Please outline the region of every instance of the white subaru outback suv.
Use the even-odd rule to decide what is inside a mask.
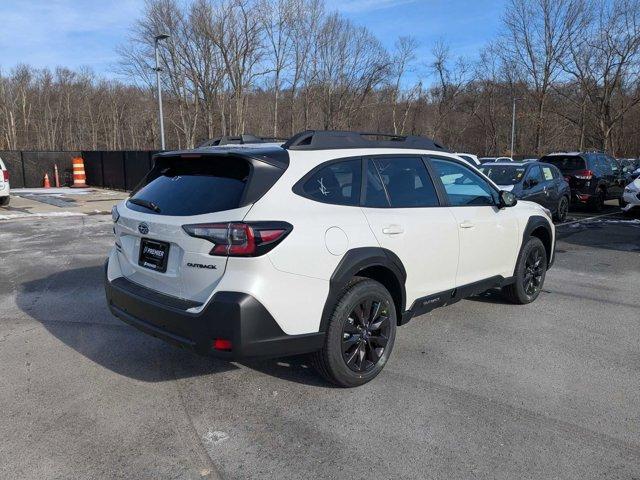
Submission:
[[[150,334],[201,353],[230,359],[310,353],[319,373],[337,385],[349,387],[366,383],[380,372],[390,357],[397,329],[413,317],[498,286],[511,301],[522,304],[534,301],[541,291],[547,270],[554,259],[555,230],[548,211],[533,202],[517,201],[468,164],[430,140],[420,137],[382,137],[350,132],[305,131],[281,145],[236,145],[157,154],[153,168],[130,198],[114,207],[113,216],[116,239],[106,265],[106,294],[110,310],[122,320]]]

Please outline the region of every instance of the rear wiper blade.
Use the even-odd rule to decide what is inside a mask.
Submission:
[[[160,213],[160,208],[154,203],[150,201],[142,199],[132,198],[134,199],[128,199],[130,203],[144,207],[157,213]]]

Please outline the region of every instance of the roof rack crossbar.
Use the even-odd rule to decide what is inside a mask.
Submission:
[[[352,148],[395,148],[435,150],[446,151],[444,147],[433,140],[425,137],[409,135],[410,136],[372,132],[332,131],[309,130],[293,135],[282,147],[291,150],[347,149]]]
[[[203,142],[197,146],[197,148],[217,146],[251,144],[268,143],[276,143],[280,142],[284,143],[287,139],[275,137],[263,137],[250,134],[243,134],[241,135],[230,135],[220,136]]]

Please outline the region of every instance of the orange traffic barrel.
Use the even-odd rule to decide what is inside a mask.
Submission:
[[[86,188],[86,178],[83,159],[82,157],[75,157],[72,159],[73,169],[73,183],[72,188]]]

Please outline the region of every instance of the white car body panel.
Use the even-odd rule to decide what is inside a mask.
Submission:
[[[459,253],[459,229],[450,208],[431,207],[427,208],[363,208],[366,217],[379,245],[397,254],[406,269],[407,277],[406,289],[407,305],[411,305],[418,298],[454,288],[455,284]]]
[[[1,158],[0,161],[0,197],[6,197],[10,195],[10,182],[4,180],[4,171],[8,170],[7,169]]]
[[[638,178],[625,187],[623,195],[623,199],[627,204],[623,210],[628,211],[632,209],[640,207],[640,178]]]
[[[508,209],[501,209],[491,206],[460,206],[450,208],[460,229],[460,256],[456,281],[457,286],[468,284],[499,275],[507,278],[513,275],[514,267],[520,241],[520,231],[518,223],[518,217],[513,210],[518,206]]]

